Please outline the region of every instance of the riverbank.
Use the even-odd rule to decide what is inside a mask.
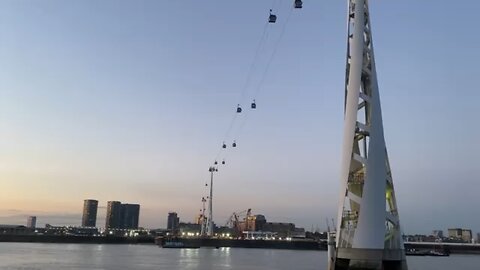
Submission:
[[[148,270],[171,269],[208,270],[243,269],[254,270],[312,270],[327,269],[327,252],[321,251],[231,248],[204,248],[187,250],[158,248],[154,245],[101,245],[67,244],[17,243],[0,243],[0,269],[22,270],[27,269],[55,270],[76,269],[129,269]],[[468,270],[479,270],[480,256],[460,255],[454,255],[447,257],[407,257],[409,270],[449,270],[453,269]]]
[[[154,243],[154,238],[150,236],[140,237],[132,237],[110,236],[87,236],[65,235],[10,235],[0,234],[0,242],[7,242],[30,243],[60,243],[58,244],[66,243],[64,244],[71,243],[96,244],[125,244]]]
[[[404,245],[406,249],[427,250],[433,250],[438,251],[445,252],[449,254],[480,254],[480,244],[458,243],[434,242],[405,242]]]
[[[0,234],[0,242],[35,243],[49,243],[68,244],[72,243],[87,244],[154,244],[155,240],[153,236],[130,237],[112,236],[86,236],[64,235],[12,235]],[[199,239],[191,238],[189,244],[199,245],[205,247],[220,247],[253,248],[276,249],[311,250],[327,250],[326,244],[313,241],[275,241],[253,240],[217,239]],[[405,242],[405,249],[428,250],[436,250],[446,252],[450,254],[480,254],[480,244],[419,242]]]

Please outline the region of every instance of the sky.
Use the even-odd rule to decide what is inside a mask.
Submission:
[[[167,212],[176,210],[183,221],[192,221],[201,208],[201,198],[206,195],[205,182],[209,180],[208,168],[215,158],[226,161],[215,175],[214,218],[217,224],[224,225],[232,212],[251,208],[254,214],[263,214],[271,221],[293,222],[300,226],[326,228],[325,219],[335,217],[338,201],[345,73],[347,0],[305,0],[303,10],[292,10],[290,0],[227,0],[127,1],[0,0],[0,224],[24,224],[28,215],[37,215],[39,224],[80,225],[83,199],[99,199],[98,226],[103,227],[107,200],[141,204],[140,225],[149,228],[166,227]],[[403,229],[407,233],[425,233],[450,227],[464,227],[480,233],[480,218],[475,209],[480,191],[478,171],[480,129],[478,122],[480,95],[479,87],[480,37],[474,32],[480,3],[476,0],[450,1],[390,1],[370,0],[370,10],[386,140]],[[266,21],[271,7],[278,17],[277,23],[269,26]],[[218,152],[224,140],[230,146],[234,139],[239,146]],[[232,121],[238,103],[245,110]],[[258,107],[253,111],[247,107],[254,98]]]

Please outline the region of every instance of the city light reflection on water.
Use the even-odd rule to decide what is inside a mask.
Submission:
[[[313,270],[326,269],[326,252],[320,251],[301,251],[257,249],[219,248],[181,249],[163,249],[153,245],[101,245],[79,244],[48,244],[26,243],[0,243],[0,269],[22,270],[27,269],[35,270],[40,269],[56,270],[73,269],[117,270],[136,269],[142,270],[175,269],[216,270],[224,269],[247,270],[290,270],[294,269]],[[453,269],[472,270],[477,270],[480,263],[480,256],[454,255],[449,257],[408,257],[409,270],[449,270]]]

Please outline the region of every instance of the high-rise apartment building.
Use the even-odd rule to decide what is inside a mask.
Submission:
[[[140,206],[139,204],[123,204],[121,205],[122,211],[121,217],[122,221],[121,227],[124,229],[137,229],[138,227],[139,218]]]
[[[118,201],[109,201],[107,204],[106,229],[137,229],[138,227],[139,220],[140,204],[123,204]]]
[[[27,228],[30,228],[35,229],[36,227],[36,223],[37,217],[35,216],[29,216],[27,220]]]
[[[179,218],[177,213],[175,212],[169,212],[168,214],[167,225],[167,229],[170,230],[174,230],[178,229],[179,223]]]
[[[108,229],[120,229],[121,227],[121,217],[122,211],[121,202],[117,201],[108,201],[107,206],[106,223],[105,228]]]
[[[96,221],[98,205],[98,201],[96,200],[88,199],[84,201],[83,213],[82,218],[82,227],[96,227]]]

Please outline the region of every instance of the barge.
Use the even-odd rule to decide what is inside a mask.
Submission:
[[[166,248],[171,248],[173,242],[176,248],[182,248],[183,245],[185,248],[202,247],[211,247],[218,248],[223,247],[246,248],[259,248],[278,249],[301,250],[326,250],[326,244],[309,239],[293,240],[270,240],[236,239],[210,238],[185,238],[177,237],[173,238],[163,237],[157,237],[154,242],[161,247]]]

